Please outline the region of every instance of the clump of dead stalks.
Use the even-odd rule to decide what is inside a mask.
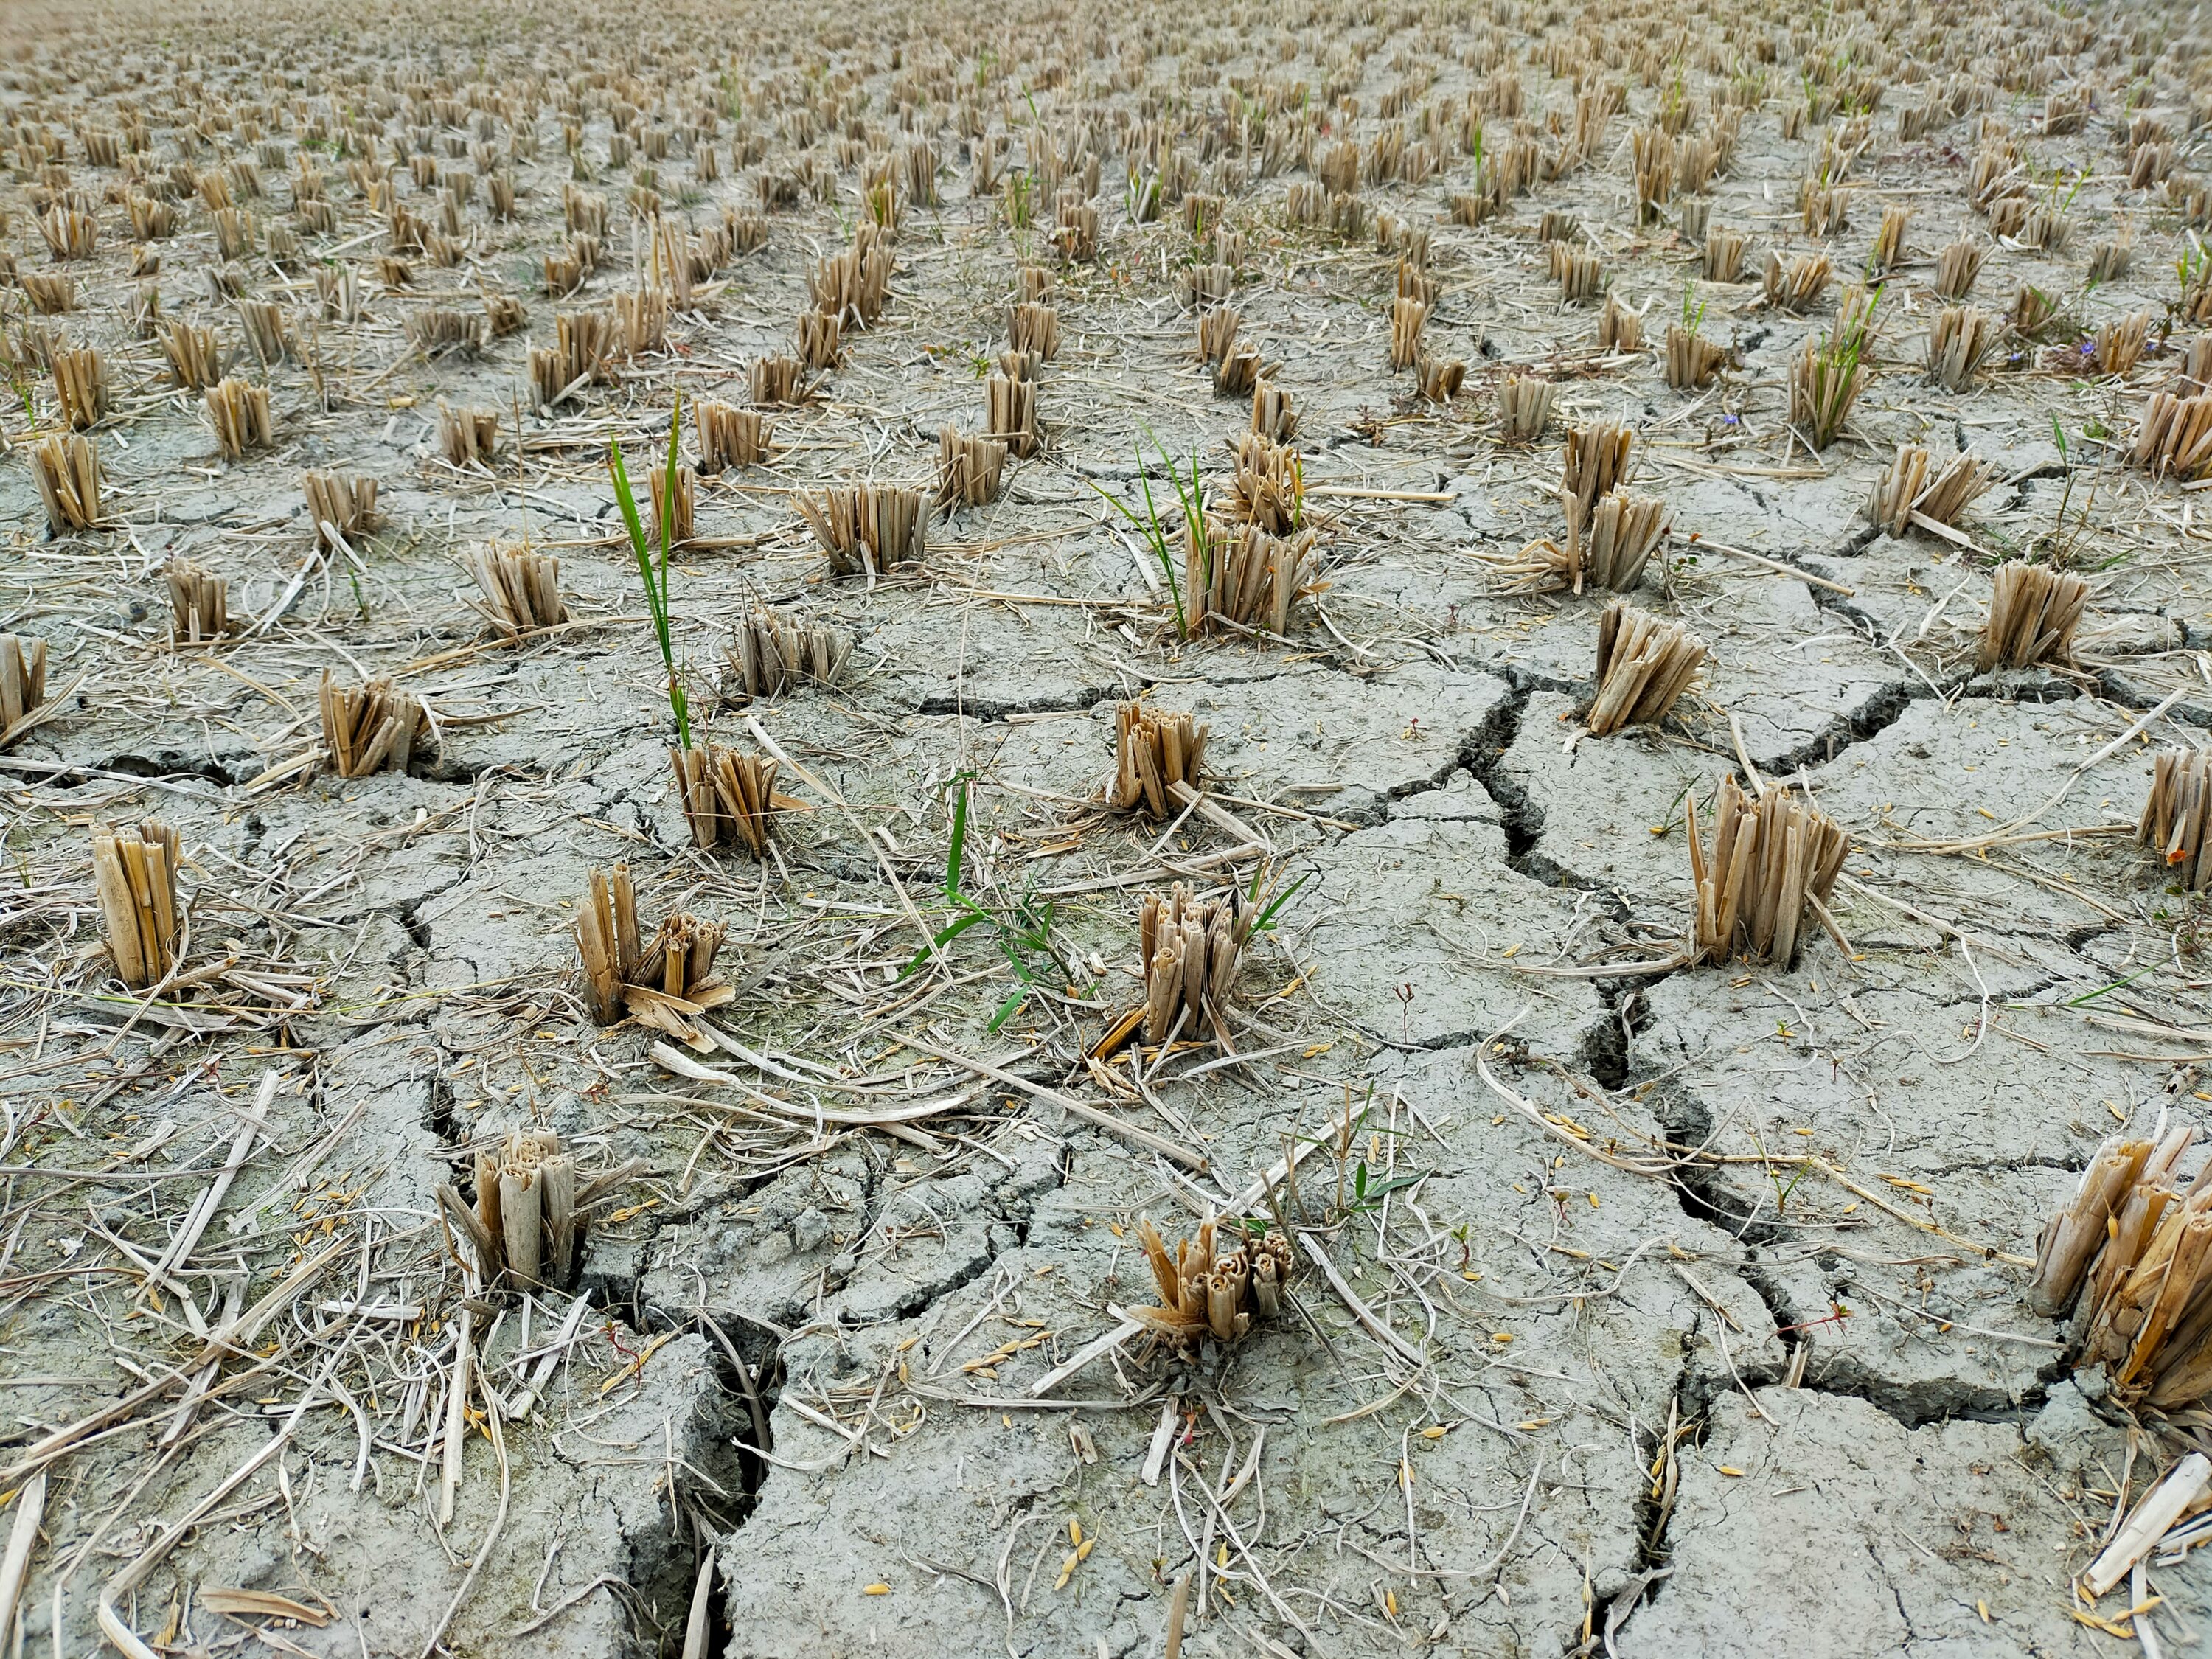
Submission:
[[[345,475],[323,471],[311,471],[302,474],[302,489],[318,546],[327,549],[366,534],[375,525],[378,480],[364,475]]]
[[[1509,374],[1498,387],[1497,400],[1503,435],[1510,441],[1526,442],[1539,439],[1549,422],[1556,393],[1556,383],[1538,376]]]
[[[1199,788],[1205,744],[1209,728],[1186,712],[1162,712],[1139,702],[1124,701],[1116,706],[1116,765],[1108,804],[1116,811],[1139,811],[1157,821],[1164,818]]]
[[[771,425],[757,410],[741,409],[724,402],[704,398],[693,405],[700,457],[699,471],[717,476],[728,469],[757,465],[768,460],[772,437]]]
[[[1186,884],[1177,882],[1166,896],[1146,895],[1139,910],[1139,943],[1146,988],[1142,1018],[1146,1042],[1156,1046],[1186,1037],[1199,1041],[1201,1030],[1218,1030],[1241,966],[1243,951],[1261,911],[1234,885],[1219,898],[1198,898]]]
[[[2181,397],[2160,390],[2151,394],[2142,414],[2130,458],[2133,465],[2148,470],[2154,477],[2171,476],[2182,480],[2196,480],[2212,469],[2212,394]]]
[[[834,686],[842,680],[854,641],[848,632],[831,625],[808,622],[773,607],[759,606],[738,621],[724,649],[730,674],[726,689],[732,696],[750,699],[772,698],[803,683]]]
[[[492,544],[471,550],[466,564],[481,593],[477,607],[497,638],[511,643],[566,621],[568,615],[560,585],[560,562],[556,557]]]
[[[670,754],[682,807],[695,844],[702,849],[734,842],[757,860],[766,858],[777,816],[783,811],[803,808],[803,803],[775,792],[778,765],[775,760],[709,744],[701,747],[671,746]]]
[[[2138,843],[2152,850],[2185,891],[2197,891],[2212,884],[2212,868],[2203,857],[2209,814],[2212,814],[2212,750],[2174,748],[2160,750],[2154,756],[2153,784],[2139,823]]]
[[[93,529],[100,522],[100,471],[93,439],[82,434],[61,433],[41,439],[31,449],[31,468],[46,511],[50,534],[57,536]]]
[[[1187,524],[1183,600],[1186,634],[1203,632],[1217,619],[1233,627],[1261,630],[1279,639],[1287,633],[1296,602],[1318,590],[1319,560],[1312,530],[1277,536],[1255,522],[1231,525],[1201,514]]]
[[[1193,1239],[1179,1241],[1172,1255],[1148,1218],[1139,1222],[1139,1240],[1154,1274],[1159,1304],[1128,1308],[1128,1317],[1182,1348],[1194,1348],[1207,1337],[1226,1345],[1247,1336],[1256,1322],[1273,1318],[1282,1310],[1295,1260],[1288,1237],[1279,1228],[1255,1231],[1256,1224],[1230,1224],[1227,1240],[1213,1217],[1202,1219]]]
[[[389,677],[379,676],[357,687],[343,686],[325,669],[319,684],[319,703],[323,750],[331,767],[342,778],[360,778],[386,769],[405,772],[415,745],[427,724],[427,713],[419,697],[397,689]]]
[[[0,742],[12,739],[46,708],[47,643],[44,639],[29,639],[10,633],[0,635]]]
[[[441,400],[438,406],[440,453],[450,465],[459,467],[478,465],[488,466],[495,457],[498,443],[499,417],[495,410],[471,408],[455,410]]]
[[[833,571],[840,574],[866,574],[872,578],[887,574],[896,564],[921,562],[926,554],[928,501],[921,490],[902,487],[866,483],[830,489],[818,499],[795,492],[791,501],[829,557]]]
[[[1593,735],[1606,736],[1627,726],[1656,724],[1696,678],[1707,654],[1705,641],[1672,622],[1616,602],[1608,605],[1600,620],[1596,656],[1597,690],[1583,722]]]
[[[595,1023],[609,1026],[633,1015],[651,1024],[659,1012],[694,1013],[728,1003],[735,993],[714,975],[715,961],[726,937],[724,926],[678,911],[662,921],[649,946],[641,942],[634,884],[627,864],[617,863],[611,878],[594,868],[586,895],[578,908],[576,932],[587,1007]],[[671,1000],[682,1006],[671,1011],[666,1005]]]
[[[175,885],[180,855],[176,830],[150,818],[137,825],[95,830],[93,838],[93,866],[105,940],[118,976],[127,988],[139,990],[162,981],[174,970],[181,916]]]
[[[485,1292],[571,1287],[581,1266],[581,1243],[590,1212],[642,1171],[643,1164],[635,1159],[586,1180],[581,1179],[574,1155],[562,1147],[558,1133],[549,1128],[517,1128],[495,1147],[477,1149],[472,1158],[476,1200],[473,1207],[451,1183],[441,1183],[438,1196],[444,1216],[472,1247],[479,1286]]]
[[[1720,963],[1740,957],[1790,968],[1796,963],[1808,911],[1832,930],[1826,904],[1848,851],[1850,837],[1829,817],[1785,786],[1761,785],[1755,794],[1747,793],[1731,775],[1723,778],[1713,810],[1715,830],[1710,853],[1700,837],[1693,795],[1684,800],[1695,900],[1691,960]]]
[[[1997,567],[1990,605],[1977,651],[1977,670],[1985,673],[1997,668],[2020,669],[2046,662],[2064,665],[2071,663],[2074,636],[2083,613],[2088,592],[2087,582],[2075,574],[2014,559]]]
[[[963,434],[949,424],[940,430],[939,474],[936,498],[939,505],[982,506],[999,499],[1008,446],[994,438]]]
[[[1967,453],[1956,453],[1931,480],[1932,459],[1928,449],[1900,443],[1892,461],[1873,486],[1868,507],[1869,518],[1893,538],[1902,538],[1908,524],[1919,523],[1923,528],[1955,526],[1960,514],[1994,483],[1997,473],[1994,465]]]
[[[165,568],[165,583],[172,603],[173,637],[179,643],[198,645],[218,640],[229,632],[227,578],[213,574],[190,560],[172,560]]]
[[[2212,1391],[2212,1186],[2203,1172],[2184,1183],[2177,1165],[2197,1131],[2191,1126],[2169,1128],[2149,1138],[2112,1137],[2101,1145],[2069,1198],[2048,1220],[2040,1236],[2028,1304],[2042,1316],[2057,1318],[2072,1310],[2078,1343],[2075,1369],[2102,1369],[2119,1404],[2168,1412],[2198,1404]]]

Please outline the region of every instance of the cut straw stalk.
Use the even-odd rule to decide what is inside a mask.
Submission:
[[[1977,672],[1986,672],[1999,667],[2019,669],[2049,661],[2063,665],[2071,662],[2074,636],[2084,611],[2088,591],[2087,581],[2071,574],[2014,559],[1999,567],[1996,574],[1990,606],[1977,651]]]
[[[709,399],[695,404],[695,421],[701,459],[699,471],[714,476],[732,468],[760,465],[767,459],[773,434],[769,422],[756,410],[739,409],[729,404]]]
[[[833,626],[810,623],[775,609],[762,605],[738,620],[725,651],[731,674],[727,689],[732,696],[755,699],[775,696],[807,682],[832,687],[842,681],[854,643],[851,634]]]
[[[1116,709],[1116,763],[1109,804],[1116,811],[1139,811],[1157,821],[1164,818],[1175,805],[1177,785],[1191,790],[1199,787],[1205,745],[1209,728],[1186,712],[1161,712],[1140,702],[1123,701]]]
[[[702,748],[670,748],[670,754],[683,809],[696,844],[704,849],[734,842],[757,860],[765,858],[776,814],[803,804],[775,793],[777,762],[709,744]]]
[[[415,745],[427,723],[422,702],[411,694],[397,690],[390,678],[380,675],[357,688],[339,685],[326,668],[320,680],[319,700],[323,748],[333,769],[341,777],[359,778],[386,769],[405,772]]]
[[[172,602],[174,638],[181,643],[196,644],[220,639],[230,630],[227,604],[228,578],[215,574],[189,560],[173,560],[165,568],[166,586]]]
[[[367,533],[376,521],[377,479],[362,475],[344,475],[322,471],[309,471],[302,475],[302,489],[318,546],[332,549],[341,538],[349,542]]]
[[[1204,1031],[1218,1028],[1221,1012],[1233,990],[1244,946],[1257,912],[1232,885],[1220,899],[1197,899],[1186,884],[1176,883],[1167,896],[1146,895],[1140,908],[1140,954],[1145,971],[1146,996],[1144,1024],[1146,1041],[1157,1046],[1178,1036],[1197,1040]]]
[[[2212,866],[2203,857],[2208,817],[2212,815],[2212,750],[2166,749],[2154,756],[2153,782],[2139,824],[2138,843],[2151,849],[2185,890],[2197,891],[2212,884]]]
[[[2181,1125],[2153,1139],[2115,1138],[2102,1145],[2070,1196],[2043,1229],[2029,1300],[2036,1312],[2057,1318],[2078,1304],[2077,1327],[2083,1334],[2076,1366],[2104,1369],[2121,1404],[2172,1411],[2198,1404],[2212,1393],[2212,1187],[2202,1172],[2184,1185],[2178,1176],[2179,1160],[2195,1136],[2195,1127]]]
[[[1931,481],[1929,452],[1919,447],[1900,444],[1891,463],[1874,485],[1868,507],[1869,517],[1891,537],[1902,538],[1907,526],[1917,519],[1947,526],[1955,524],[1960,514],[1996,482],[1996,467],[1965,452],[1954,455]]]
[[[0,634],[0,733],[11,732],[45,705],[47,654],[47,641],[10,634]]]
[[[1685,800],[1695,902],[1692,959],[1718,963],[1739,956],[1793,968],[1802,941],[1804,915],[1810,907],[1824,908],[1848,851],[1849,837],[1831,818],[1785,787],[1761,787],[1755,797],[1746,793],[1730,775],[1723,779],[1714,811],[1716,831],[1709,854],[1698,831],[1694,796]]]
[[[447,462],[456,466],[489,465],[496,453],[500,418],[495,410],[471,408],[455,410],[441,400],[438,405],[440,452]]]
[[[1604,736],[1629,725],[1652,724],[1662,718],[1698,674],[1707,653],[1704,641],[1672,622],[1652,616],[1617,601],[1607,606],[1600,621],[1597,647],[1597,691],[1584,722],[1594,735]]]
[[[836,574],[882,575],[899,563],[921,561],[926,555],[927,502],[921,490],[889,485],[865,484],[831,489],[817,499],[799,492],[791,497],[793,507],[807,522]]]
[[[469,1240],[475,1252],[480,1288],[486,1292],[571,1286],[581,1265],[581,1244],[589,1212],[641,1171],[642,1164],[635,1159],[584,1181],[573,1154],[563,1148],[557,1133],[549,1128],[517,1128],[492,1147],[478,1147],[473,1154],[475,1201],[472,1206],[452,1184],[441,1184],[437,1195],[445,1217]]]
[[[700,1009],[729,1000],[731,991],[714,976],[714,962],[726,935],[722,926],[678,912],[662,921],[650,945],[643,944],[638,921],[635,889],[628,866],[617,863],[611,878],[596,869],[592,872],[587,893],[578,911],[577,939],[585,978],[587,1005],[597,1024],[611,1025],[630,1013],[652,1011],[655,998],[673,998]]]
[[[31,468],[46,511],[50,533],[57,536],[94,528],[100,520],[100,470],[93,438],[83,434],[65,432],[40,440],[31,449]]]
[[[1225,1345],[1246,1336],[1258,1321],[1273,1317],[1281,1309],[1296,1258],[1286,1234],[1272,1228],[1257,1237],[1240,1224],[1222,1230],[1210,1214],[1201,1220],[1194,1238],[1178,1242],[1172,1255],[1148,1218],[1140,1221],[1139,1240],[1154,1274],[1160,1303],[1128,1308],[1127,1316],[1150,1331],[1186,1349],[1209,1337]]]
[[[160,981],[173,970],[180,916],[175,885],[179,854],[178,835],[173,828],[151,819],[121,830],[99,829],[93,836],[93,865],[105,939],[118,977],[126,987],[139,990]]]
[[[940,505],[983,506],[998,500],[1008,446],[994,438],[963,434],[949,424],[941,428],[936,499]]]
[[[495,544],[471,550],[466,561],[481,594],[477,606],[497,637],[510,642],[568,620],[560,586],[559,560],[525,550],[503,548]]]

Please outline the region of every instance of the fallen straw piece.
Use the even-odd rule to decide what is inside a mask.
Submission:
[[[2093,1596],[2102,1596],[2125,1577],[2134,1563],[2150,1551],[2170,1526],[2201,1496],[2212,1479],[2212,1462],[2202,1452],[2191,1452],[2143,1499],[2083,1577]]]

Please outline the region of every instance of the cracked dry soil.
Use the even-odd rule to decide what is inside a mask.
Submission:
[[[2068,1370],[2069,1333],[2021,1300],[2038,1229],[2106,1133],[2203,1115],[2204,913],[2135,849],[2151,745],[2202,741],[2212,623],[2188,492],[2123,463],[2148,398],[2187,383],[2206,120],[2202,19],[2173,5],[1736,7],[1328,0],[1187,15],[1162,7],[309,4],[113,5],[10,12],[0,108],[8,241],[5,629],[46,645],[52,714],[0,755],[9,891],[0,905],[0,1484],[26,1564],[0,1642],[9,1654],[1036,1655],[2079,1655],[2212,1645],[2212,1583],[2193,1558],[2152,1563],[2148,1613],[2073,1598],[2122,1488],[2202,1426],[2131,1424]],[[656,465],[677,398],[749,405],[752,365],[793,347],[822,261],[888,216],[889,303],[773,424],[769,460],[697,479],[696,538],[670,561],[673,653],[702,733],[793,762],[769,860],[692,846],[670,782],[665,677],[604,461]],[[1290,394],[1322,580],[1279,637],[1224,629],[1185,641],[1132,520],[1179,458],[1218,500],[1247,413],[1194,356],[1188,274],[1218,265],[1272,381]],[[1584,735],[1601,594],[1516,589],[1494,565],[1559,527],[1560,434],[1620,420],[1674,527],[1636,598],[1711,647],[1702,685],[1662,726]],[[1796,963],[1665,967],[1692,921],[1685,813],[1731,773],[1799,782],[1853,837],[1833,920]],[[934,487],[939,428],[978,432],[1012,301],[1043,291],[1060,341],[1035,376],[1044,444],[880,580],[831,575],[789,495],[861,481]],[[1042,1393],[1038,1382],[1154,1294],[1139,1223],[1178,1236],[1293,1148],[1305,1161],[1273,1200],[1313,1247],[1285,1316],[1190,1354],[1131,1341]],[[1209,1043],[1096,1067],[1085,1054],[1139,991],[1139,896],[1249,883],[1262,865],[1297,890],[1247,957],[1227,1058]],[[589,1226],[578,1282],[525,1297],[469,1281],[435,1196],[510,1128],[550,1127],[591,1170],[643,1164]],[[679,908],[726,925],[720,1051],[586,1018],[572,926],[590,873],[622,860],[652,921]],[[98,930],[89,830],[155,816],[181,835],[184,970],[149,998],[120,986]],[[1881,289],[1856,408],[1822,450],[1791,423],[1790,361],[1829,330],[1887,209],[1911,214]],[[1212,812],[1153,824],[1104,811],[1117,700],[1205,720]],[[1978,675],[1972,647],[2003,555],[2072,564],[2092,585],[2070,661]],[[343,780],[319,766],[315,697],[321,675],[392,675],[432,715],[407,770]],[[762,601],[854,634],[846,680],[742,706],[721,666],[731,623]],[[1949,535],[1870,526],[1864,503],[1899,442],[1990,460],[1994,485]],[[557,556],[569,623],[515,646],[487,635],[464,557],[493,542]],[[1923,374],[1942,248],[1979,245],[1995,349],[1956,390]],[[70,419],[55,374],[96,350],[97,522],[51,525],[35,473]],[[542,404],[529,364],[569,319],[663,295],[665,327]],[[161,330],[195,325],[272,409],[268,441],[223,456]],[[1395,297],[1429,283],[1423,353],[1471,366],[1458,397],[1429,403],[1388,362]],[[187,560],[227,580],[235,630],[212,646],[176,643],[163,572]],[[1631,134],[1712,143],[1711,175],[1642,213]],[[319,548],[304,470],[376,479],[376,522]],[[1667,385],[1662,335],[1676,316],[1730,352],[1703,390]],[[1540,230],[1601,258],[1613,308],[1562,303]],[[1553,424],[1534,442],[1499,436],[1509,374],[1553,382]],[[963,892],[989,918],[930,953],[963,787]],[[1802,314],[1765,301],[1767,252],[1837,270]],[[2142,360],[2107,373],[2095,331],[2142,312],[2156,325]],[[491,416],[488,457],[448,455],[441,406]],[[2023,191],[2070,234],[1991,236]],[[1809,232],[1806,179],[1850,193],[1843,222]],[[1748,239],[1741,282],[1707,280],[1720,227]],[[1095,210],[1095,252],[1054,242]]]

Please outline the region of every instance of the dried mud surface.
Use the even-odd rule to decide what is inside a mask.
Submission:
[[[2205,1432],[2202,1414],[2137,1425],[2069,1374],[2069,1333],[2021,1297],[2039,1224],[2106,1133],[2203,1110],[2205,913],[2136,848],[2150,750],[2212,725],[2212,635],[2192,496],[2124,462],[2147,398],[2180,386],[2207,113],[2195,14],[2160,7],[51,8],[3,21],[0,187],[16,270],[76,285],[75,309],[0,290],[16,400],[0,464],[5,629],[47,642],[53,716],[0,755],[0,1528],[43,1475],[8,1652],[81,1655],[121,1627],[164,1655],[2087,1655],[2212,1644],[2212,1583],[2195,1559],[2155,1561],[2134,1625],[2073,1589],[2124,1484]],[[611,440],[637,475],[665,452],[672,404],[749,401],[748,372],[793,346],[815,261],[850,244],[887,163],[900,202],[889,307],[786,410],[768,463],[701,479],[695,544],[671,562],[674,646],[693,720],[718,743],[774,743],[798,802],[769,858],[692,847],[672,788],[661,663],[604,462]],[[1170,501],[1163,456],[1218,491],[1247,401],[1214,397],[1180,274],[1239,235],[1232,302],[1298,416],[1323,585],[1279,639],[1181,638],[1159,572],[1112,502]],[[1694,629],[1707,673],[1662,727],[1585,734],[1601,596],[1519,588],[1496,568],[1559,534],[1564,428],[1619,420],[1674,526],[1637,602]],[[1833,920],[1794,967],[1664,965],[1691,923],[1684,803],[1757,773],[1811,790],[1854,839]],[[927,559],[878,580],[831,575],[790,493],[864,481],[933,486],[939,431],[983,427],[1018,270],[1050,270],[1061,343],[1038,377],[1042,452],[933,526]],[[1303,1267],[1294,1314],[1178,1357],[1133,1341],[1036,1398],[1039,1378],[1151,1299],[1137,1224],[1178,1236],[1294,1146],[1313,1145],[1281,1200],[1341,1281]],[[1185,1049],[1109,1072],[1084,1056],[1139,993],[1136,903],[1176,880],[1302,884],[1251,951],[1233,1022],[1241,1064]],[[736,1041],[693,1059],[733,1082],[673,1073],[652,1032],[587,1018],[572,924],[590,872],[626,860],[652,920],[679,908],[723,921]],[[473,1297],[437,1217],[471,1152],[524,1124],[556,1129],[589,1170],[644,1162],[592,1224],[579,1285]],[[194,984],[129,993],[115,981],[94,902],[89,832],[157,816],[179,832]],[[527,354],[556,324],[665,280],[646,212],[694,234],[759,211],[765,241],[729,253],[604,382],[534,408]],[[1990,245],[1974,298],[1998,341],[1958,392],[1923,372],[1938,251],[1988,239],[1970,173],[2008,136],[2070,236]],[[1820,451],[1790,421],[1788,364],[1854,280],[1887,206],[1911,210],[1855,410]],[[1115,703],[1139,696],[1207,721],[1218,811],[1168,826],[1107,811]],[[1741,112],[1711,224],[1747,237],[1744,282],[1705,282],[1678,204],[1636,211],[1630,134]],[[2073,662],[1978,674],[1973,648],[2000,555],[2059,562],[2092,585]],[[740,707],[723,689],[731,622],[762,600],[850,629],[846,683]],[[52,532],[33,443],[62,429],[44,352],[97,348],[111,407],[92,434],[104,477],[97,526]],[[342,780],[319,767],[317,687],[387,673],[436,728],[406,771]],[[270,392],[273,442],[228,459],[142,306],[212,328],[234,373]],[[1899,443],[1990,460],[1996,486],[1960,522],[1880,532],[1865,504]],[[570,621],[517,647],[488,638],[464,558],[528,544],[559,558]],[[1388,366],[1398,273],[1385,214],[1424,240],[1431,355],[1468,366],[1457,398],[1425,403]],[[1601,349],[1535,232],[1571,215],[1619,302],[1644,315],[1638,349]],[[188,559],[226,578],[239,631],[211,647],[174,641],[164,568]],[[1516,134],[1570,152],[1477,227],[1449,210]],[[969,787],[963,890],[991,921],[910,971]],[[375,526],[319,550],[300,476],[337,471],[380,486]],[[602,260],[574,293],[544,277],[565,190],[605,199]],[[1668,321],[1701,307],[1730,360],[1711,386],[1673,391],[1661,372]],[[1358,234],[1292,221],[1334,145],[1357,147]],[[416,349],[410,319],[520,305],[520,328],[471,352]],[[1828,252],[1838,281],[1800,316],[1765,304],[1767,252]],[[1807,234],[1797,202],[1824,143],[1850,150],[1848,222]],[[1054,210],[1095,164],[1100,246],[1055,257]],[[405,212],[451,231],[457,263],[395,250],[371,165]],[[1556,382],[1540,441],[1500,436],[1510,373]],[[472,1383],[452,1515],[438,1515],[464,1315]],[[2132,181],[2131,123],[2161,122],[2182,186]],[[489,462],[455,465],[439,406],[493,411]],[[2146,313],[2152,349],[2101,374],[2081,343]],[[196,179],[229,179],[252,244],[227,258]],[[283,309],[289,355],[256,362],[238,296]],[[48,208],[94,216],[88,257],[56,259]],[[1577,158],[1578,90],[1624,100]],[[2006,322],[2027,284],[2061,313],[2036,339]],[[838,1118],[957,1097],[896,1133]],[[130,198],[167,199],[173,234],[133,240]],[[361,315],[329,313],[316,275],[349,270]],[[1434,168],[1370,169],[1393,131]],[[2090,280],[2098,246],[2131,238],[2131,261]]]

